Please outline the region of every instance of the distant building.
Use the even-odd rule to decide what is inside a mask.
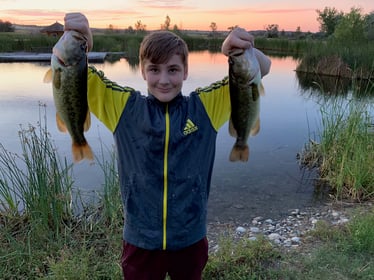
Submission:
[[[64,26],[56,21],[55,23],[49,26],[45,27],[40,30],[40,32],[48,35],[49,36],[57,37],[62,35],[64,31]]]

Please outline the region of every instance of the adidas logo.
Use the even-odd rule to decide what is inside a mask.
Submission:
[[[186,135],[190,134],[198,130],[198,127],[189,119],[187,119],[187,121],[183,131],[183,134]]]

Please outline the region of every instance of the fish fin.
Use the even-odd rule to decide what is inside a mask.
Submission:
[[[229,160],[233,162],[238,161],[247,162],[249,158],[249,147],[247,144],[244,146],[240,146],[236,144],[234,144],[230,154]]]
[[[84,124],[84,131],[88,131],[91,125],[91,121],[90,112],[88,109],[87,112],[86,118]]]
[[[258,86],[259,92],[261,96],[265,96],[265,91],[262,81],[261,81]]]
[[[254,136],[258,134],[260,130],[260,120],[258,117],[255,123],[250,132],[250,135]]]
[[[52,68],[49,68],[45,74],[43,80],[44,83],[48,83],[52,82]]]
[[[64,122],[60,117],[58,113],[56,113],[56,121],[57,127],[60,132],[64,132],[65,133],[67,132],[67,128]]]
[[[60,89],[61,87],[61,69],[56,69],[54,73],[53,80],[53,85],[56,89]]]
[[[73,159],[75,163],[79,162],[84,159],[89,159],[87,160],[93,161],[94,158],[93,153],[90,147],[87,142],[82,145],[75,143],[72,144],[72,149]]]
[[[237,132],[234,127],[233,124],[232,120],[230,117],[229,126],[229,133],[231,136],[236,138],[237,136]]]

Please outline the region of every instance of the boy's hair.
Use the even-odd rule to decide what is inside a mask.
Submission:
[[[149,34],[144,38],[140,46],[139,55],[140,64],[143,65],[144,60],[149,59],[151,63],[158,64],[166,63],[174,54],[180,55],[182,59],[184,66],[187,67],[188,61],[188,49],[187,45],[184,40],[177,35],[169,31],[157,31]]]

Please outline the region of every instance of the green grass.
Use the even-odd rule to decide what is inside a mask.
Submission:
[[[374,195],[374,140],[373,133],[371,128],[373,124],[373,106],[368,100],[352,99],[348,102],[338,97],[329,99],[321,107],[321,118],[320,139],[312,141],[306,146],[302,160],[303,164],[318,168],[321,179],[333,188],[337,198],[347,198],[355,200],[373,199]]]
[[[2,146],[0,152],[0,202],[0,274],[2,279],[123,279],[119,263],[122,246],[122,210],[115,154],[109,149],[110,158],[106,159],[103,155],[108,153],[108,149],[102,146],[102,157],[96,159],[103,173],[104,179],[102,191],[98,193],[99,202],[94,205],[82,202],[83,206],[80,211],[74,211],[78,199],[72,199],[72,185],[70,167],[65,160],[60,160],[51,138],[45,127],[46,120],[42,118],[36,127],[30,126],[20,131],[21,155],[11,154]],[[236,240],[226,236],[221,238],[217,252],[211,254],[203,276],[206,280],[215,279],[235,280],[256,279],[374,279],[373,255],[374,245],[374,210],[365,214],[358,213],[348,224],[338,227],[332,227],[322,223],[318,223],[315,231],[310,234],[311,244],[319,244],[315,247],[306,243],[307,252],[300,251],[290,253],[272,246],[267,239],[261,237],[254,241],[243,239]]]
[[[34,279],[38,278],[77,279],[101,279],[108,274],[119,280],[121,272],[118,263],[122,241],[122,211],[118,179],[114,166],[115,159],[103,162],[97,159],[101,167],[105,177],[101,199],[98,205],[85,205],[80,212],[74,212],[76,199],[72,199],[72,191],[71,166],[67,164],[65,160],[60,160],[49,134],[45,126],[46,120],[41,119],[37,127],[30,126],[20,131],[21,155],[12,154],[1,145],[0,150],[0,271],[1,279]]]
[[[321,222],[317,223],[317,227],[312,233],[313,238],[322,241],[321,245],[315,248],[312,248],[308,254],[303,254],[300,260],[296,262],[297,256],[293,255],[288,261],[287,266],[291,269],[287,272],[292,274],[295,278],[291,279],[319,279],[332,280],[339,279],[346,280],[355,279],[370,280],[374,279],[374,257],[373,253],[374,247],[374,211],[372,210],[365,214],[360,211],[348,224],[338,227],[329,226],[325,223]],[[297,271],[293,267],[298,267]]]
[[[279,251],[271,245],[269,241],[264,238],[259,238],[258,240],[254,241],[243,239],[236,241],[234,241],[226,237],[220,240],[219,244],[219,248],[217,252],[211,254],[203,275],[203,279],[241,280],[242,279],[275,279],[279,273],[278,269],[281,256]]]
[[[58,38],[50,37],[39,33],[35,34],[25,34],[5,32],[0,32],[0,52],[9,52],[22,51],[33,52],[33,51],[37,52],[41,50],[45,52],[47,50],[51,51],[53,46],[57,42]]]

